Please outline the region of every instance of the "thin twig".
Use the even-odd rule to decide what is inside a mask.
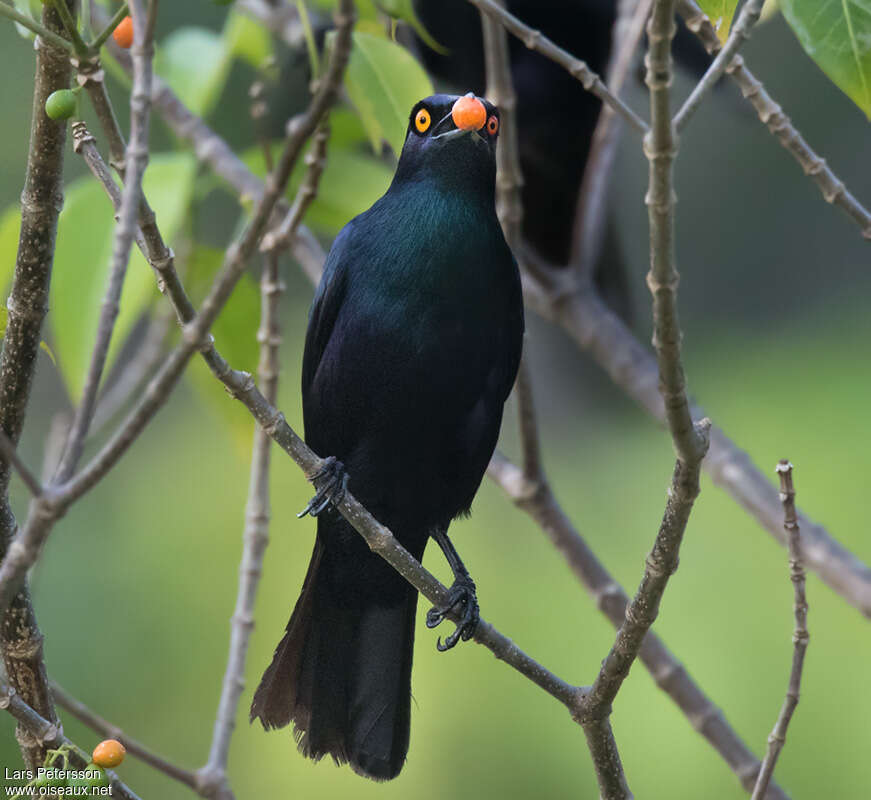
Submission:
[[[592,138],[579,191],[573,228],[572,249],[569,262],[576,270],[580,280],[591,281],[599,256],[607,225],[605,221],[612,168],[622,134],[622,120],[611,107],[602,105]],[[611,56],[606,76],[607,82],[613,92],[619,95],[628,74],[650,10],[652,0],[622,0],[618,5],[618,15],[613,26]]]
[[[44,490],[42,484],[36,476],[23,461],[18,454],[15,446],[2,428],[0,428],[0,453],[13,467],[32,495],[37,496],[41,495]]]
[[[615,109],[638,133],[645,133],[648,129],[648,124],[630,108],[606,86],[598,75],[583,61],[577,58],[558,46],[539,31],[532,29],[507,11],[494,0],[467,0],[482,12],[496,20],[523,43],[527,48],[532,49],[560,65],[587,90]]]
[[[273,251],[277,253],[291,245],[295,238],[302,218],[316,197],[318,185],[326,163],[327,148],[331,131],[327,124],[322,124],[314,134],[311,146],[304,160],[307,167],[306,174],[295,196],[294,201],[278,228],[266,234],[261,245],[261,251],[266,252]]]
[[[512,463],[497,451],[488,466],[488,474],[506,493],[520,509],[529,514],[562,555],[576,576],[589,592],[597,607],[617,629],[624,623],[629,597],[592,551],[559,504],[548,484],[528,480],[520,467]],[[704,737],[736,774],[745,790],[752,791],[761,763],[743,742],[724,716],[652,629],[644,637],[638,656],[660,689],[665,692],[682,711],[694,729]],[[773,783],[769,790],[769,800],[788,800],[785,792]]]
[[[129,0],[134,32],[134,41],[132,49],[134,76],[130,102],[131,114],[131,138],[126,150],[125,181],[113,240],[112,261],[98,324],[96,338],[84,384],[81,400],[76,410],[70,430],[66,447],[56,477],[58,483],[63,483],[71,476],[81,456],[97,402],[98,393],[120,307],[120,298],[137,229],[137,214],[142,196],[142,181],[148,160],[148,136],[151,90],[154,27],[159,0],[149,0],[147,8],[143,0]]]
[[[134,353],[125,361],[117,375],[113,377],[98,401],[90,428],[89,436],[93,436],[117,415],[141,389],[148,377],[156,370],[163,359],[166,344],[171,328],[171,316],[168,309],[151,317],[146,330]]]
[[[764,0],[749,0],[742,8],[738,19],[733,26],[726,42],[675,116],[674,121],[675,129],[679,132],[683,129],[693,114],[700,106],[704,98],[721,78],[740,47],[749,37],[750,31],[759,19]]]
[[[675,32],[674,0],[656,0],[648,26],[649,48],[646,60],[646,82],[650,91],[651,117],[651,132],[646,136],[644,150],[650,164],[648,189],[645,199],[648,210],[650,234],[650,269],[646,279],[653,298],[654,335],[653,340],[659,366],[660,390],[664,400],[667,421],[679,459],[688,464],[698,463],[704,454],[706,443],[694,426],[690,410],[681,358],[681,338],[676,301],[678,280],[674,252],[674,219],[675,197],[673,182],[673,166],[677,150],[677,141],[670,116],[670,91],[672,79],[671,42]]]
[[[32,120],[25,183],[21,198],[21,225],[12,288],[6,303],[8,316],[0,357],[0,427],[16,447],[25,421],[41,338],[42,323],[47,310],[58,215],[63,201],[63,166],[67,121],[53,121],[45,114],[45,103],[50,93],[69,87],[70,68],[68,47],[55,46],[63,25],[51,5],[44,5],[42,11],[43,27],[57,35],[37,38]],[[42,649],[42,639],[26,585],[20,591],[0,615],[0,647],[9,683],[34,710],[52,723],[57,719],[47,684]],[[10,466],[6,458],[0,458],[0,558],[5,559],[17,533],[17,524],[8,499]],[[27,766],[33,770],[43,763],[46,747],[20,726],[16,733]]]
[[[244,676],[246,659],[254,623],[253,616],[265,551],[268,544],[270,516],[270,493],[269,489],[271,440],[262,428],[257,427],[254,432],[248,494],[243,535],[243,550],[240,562],[236,605],[231,620],[229,651],[208,760],[198,773],[203,782],[216,786],[226,785],[226,774],[230,745],[241,695],[245,685]],[[279,306],[284,287],[280,274],[278,253],[274,250],[265,254],[261,278],[261,319],[257,337],[260,347],[258,374],[265,398],[272,405],[276,404],[280,368],[279,349],[281,342],[281,329],[279,321]],[[274,169],[270,143],[264,138],[261,144],[268,171]],[[251,111],[256,126],[260,120],[262,105],[255,101]],[[319,167],[312,184],[306,188],[306,196],[313,199],[317,186]],[[324,134],[325,124],[321,123],[314,136],[315,141]],[[298,193],[296,202],[302,202]]]
[[[102,736],[119,741],[129,754],[158,771],[189,787],[195,791],[199,791],[195,773],[175,765],[129,736],[120,728],[101,717],[79,700],[71,695],[54,681],[50,681],[52,693],[58,705],[66,710],[84,724]]]
[[[98,53],[103,44],[106,42],[120,22],[129,14],[128,3],[124,2],[116,11],[114,15],[90,44],[88,49],[93,53]]]
[[[825,160],[812,149],[793,125],[789,118],[767,92],[759,80],[747,69],[741,56],[737,54],[726,67],[726,72],[735,80],[745,97],[753,106],[759,118],[817,185],[827,203],[837,206],[858,224],[864,238],[871,240],[871,213],[852,194],[828,166]],[[677,0],[677,8],[687,27],[698,36],[710,54],[717,54],[722,46],[711,23],[693,0]]]
[[[768,747],[751,800],[762,800],[765,796],[780,753],[785,743],[788,726],[799,701],[801,680],[809,636],[807,626],[808,606],[806,596],[806,578],[803,566],[800,533],[795,506],[795,492],[792,476],[793,465],[787,460],[781,460],[776,468],[780,481],[780,489],[784,512],[784,527],[788,534],[790,575],[794,590],[794,609],[793,656],[788,687],[783,705],[768,740]]]
[[[644,638],[657,616],[660,602],[670,577],[677,567],[680,546],[695,499],[698,495],[701,461],[706,451],[710,421],[704,420],[695,426],[690,415],[680,356],[680,332],[676,312],[677,273],[674,267],[672,166],[676,147],[669,112],[671,78],[671,42],[674,35],[674,0],[655,0],[648,26],[647,83],[650,90],[651,130],[645,140],[645,152],[650,162],[650,179],[646,202],[649,208],[651,265],[648,281],[653,295],[654,339],[659,364],[660,390],[665,402],[667,421],[678,456],[662,521],[653,548],[646,561],[643,578],[634,598],[626,609],[625,620],[589,692],[584,697],[578,714],[591,746],[595,743],[598,752],[611,758],[612,767],[609,772],[597,771],[601,797],[607,800],[621,800],[632,797],[621,770],[607,722],[615,699],[641,647]]]

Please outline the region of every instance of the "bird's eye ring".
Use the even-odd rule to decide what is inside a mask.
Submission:
[[[487,130],[489,134],[494,135],[498,132],[499,126],[499,120],[495,115],[491,115],[487,122]]]
[[[414,122],[416,130],[420,133],[424,133],[429,129],[431,122],[431,115],[425,108],[421,108],[415,116]]]

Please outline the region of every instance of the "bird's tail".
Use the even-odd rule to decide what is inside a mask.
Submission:
[[[397,776],[404,764],[409,742],[412,655],[417,592],[368,550],[359,554],[366,560],[374,557],[381,563],[348,563],[347,554],[325,547],[319,534],[299,599],[282,638],[255,694],[249,719],[259,718],[265,729],[284,727],[292,721],[300,752],[316,761],[329,753],[338,764],[348,762],[355,772],[376,780],[388,780]],[[387,591],[374,593],[373,570],[388,582]]]

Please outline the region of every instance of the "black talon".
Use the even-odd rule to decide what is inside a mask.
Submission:
[[[348,476],[344,469],[343,463],[331,456],[324,460],[322,467],[312,476],[311,481],[317,489],[316,493],[301,512],[297,514],[298,519],[308,515],[315,517],[321,513],[331,504],[338,504],[342,499],[347,488]]]
[[[461,640],[466,642],[473,636],[479,622],[479,607],[477,599],[475,583],[471,578],[444,530],[438,530],[432,535],[443,551],[454,573],[454,580],[443,603],[432,607],[427,613],[426,624],[431,629],[437,626],[453,611],[458,618],[457,627],[446,639],[443,645],[440,637],[437,641],[437,649],[441,652],[451,649]]]

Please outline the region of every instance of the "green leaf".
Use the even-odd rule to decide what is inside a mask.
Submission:
[[[410,25],[424,43],[429,47],[439,53],[444,54],[448,53],[447,49],[432,37],[418,17],[414,8],[413,0],[375,0],[376,6],[391,17],[405,22]]]
[[[871,118],[871,0],[780,0],[781,9],[804,49],[830,79],[843,91]]]
[[[270,37],[265,28],[253,20],[237,11],[233,11],[228,17],[222,34],[227,54],[232,57],[238,58],[246,62],[256,69],[262,68],[266,59],[270,56],[272,51]]]
[[[714,26],[721,42],[725,42],[728,37],[736,8],[738,4],[738,0],[699,0],[699,5],[704,12],[709,18]]]
[[[380,152],[382,139],[386,139],[395,154],[399,154],[404,142],[409,113],[416,102],[433,93],[431,82],[421,66],[408,51],[394,42],[355,30],[353,37],[353,46],[345,80],[348,95],[359,114],[376,154]]]
[[[170,86],[187,106],[196,114],[202,116],[209,112],[219,97],[227,77],[232,59],[227,53],[221,36],[207,29],[198,27],[183,27],[175,30],[162,41],[155,58],[155,70]]]
[[[37,2],[37,8],[34,8],[33,0],[14,0],[13,5],[18,12],[35,20],[39,20],[41,13],[41,5]],[[32,31],[15,21],[14,25],[16,30],[21,37],[32,41],[36,35]]]
[[[52,339],[62,375],[72,398],[78,398],[94,341],[101,302],[109,272],[115,223],[111,203],[100,185],[88,175],[67,186],[65,201],[59,220],[51,290],[49,322],[53,334]],[[190,202],[196,167],[195,158],[188,154],[153,155],[145,174],[144,191],[157,216],[163,235],[169,243],[181,225]],[[136,321],[157,293],[154,275],[146,262],[134,245],[122,295],[120,311],[113,335],[109,358],[113,357]]]

